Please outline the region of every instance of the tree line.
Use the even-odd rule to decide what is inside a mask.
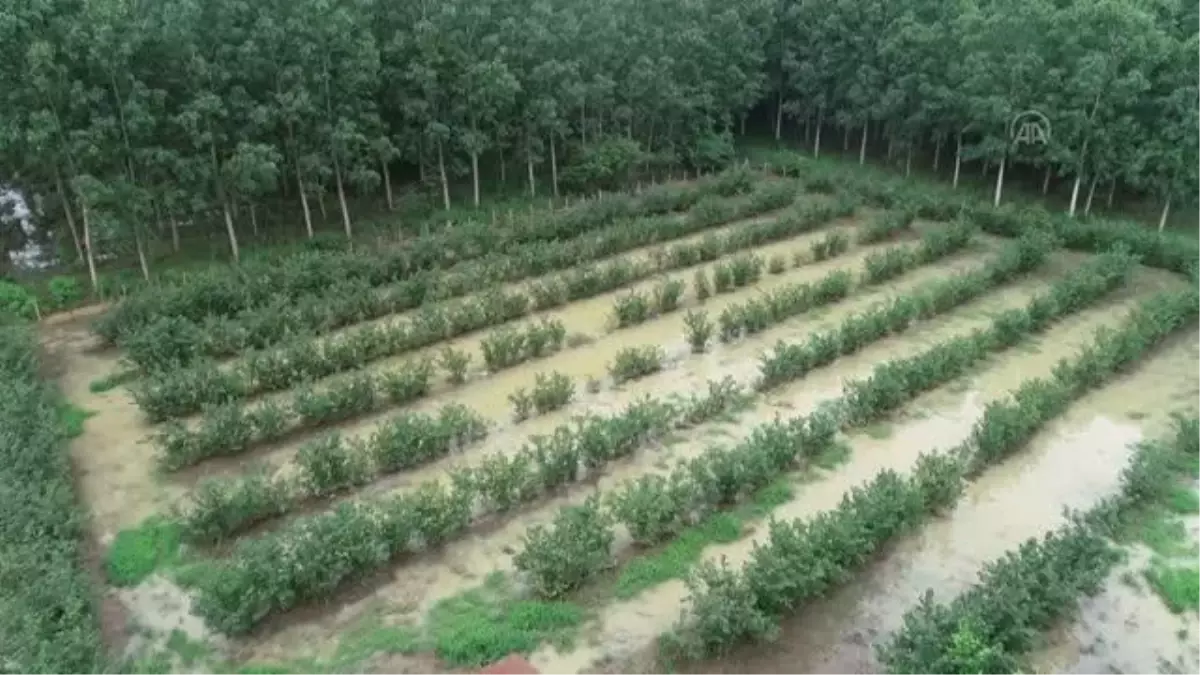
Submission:
[[[1185,0],[416,0],[25,0],[0,7],[0,177],[26,195],[37,195],[37,212],[61,227],[95,279],[94,250],[126,246],[148,278],[147,241],[169,237],[177,251],[181,223],[221,229],[236,262],[241,231],[257,227],[261,211],[279,204],[296,205],[297,232],[314,236],[313,211],[329,201],[348,237],[356,222],[347,195],[375,195],[393,209],[396,185],[415,180],[450,209],[452,182],[469,182],[471,203],[480,202],[481,163],[517,174],[529,195],[609,186],[636,166],[713,167],[728,162],[748,119],[765,121],[778,139],[790,124],[817,155],[837,140],[865,160],[869,138],[879,139],[910,168],[914,155],[958,177],[963,162],[980,161],[995,174],[995,201],[1001,200],[1006,172],[1034,170],[1072,182],[1071,212],[1088,209],[1098,190],[1132,189],[1161,200],[1164,220],[1172,204],[1195,199],[1197,179],[1197,7]],[[1008,127],[1023,110],[1038,110],[1051,124],[1047,145],[1013,145]]]

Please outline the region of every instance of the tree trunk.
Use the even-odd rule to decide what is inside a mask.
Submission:
[[[532,154],[527,145],[527,172],[529,192],[531,198],[536,197],[536,185],[534,167]]]
[[[304,219],[307,237],[311,240],[314,236],[314,232],[309,205],[307,199],[305,187],[297,167],[297,183]]]
[[[552,174],[552,187],[554,198],[559,198],[559,189],[557,165],[555,140],[552,132],[549,139],[550,143],[551,166]]]
[[[340,164],[335,155],[334,160],[334,172],[336,189],[345,233],[348,239],[352,241],[352,226],[346,201],[342,176],[340,169]]]
[[[427,170],[425,161],[426,157],[424,153],[424,143],[421,139],[418,143],[418,160],[419,180],[422,185],[427,185]]]
[[[168,210],[168,220],[171,230],[173,253],[180,253],[180,239],[177,219],[172,211]]]
[[[999,163],[994,196],[994,206],[998,207],[1000,205],[1006,164],[1006,156],[1002,156],[1001,162]]]
[[[1080,187],[1081,185],[1081,175],[1077,173],[1074,179],[1071,195],[1068,214],[1070,217],[1074,217],[1076,213]]]
[[[581,106],[580,115],[580,123],[581,145],[586,148],[587,143],[586,128],[586,102]]]
[[[384,185],[387,208],[390,212],[394,210],[394,199],[388,163],[385,159],[381,159],[382,175]]]
[[[1159,233],[1163,232],[1165,228],[1169,214],[1171,201],[1169,197],[1168,197],[1164,205],[1160,218],[1158,228]]]
[[[895,146],[894,138],[890,137],[889,136],[887,146],[887,162],[890,163],[894,155],[894,144]]]
[[[240,253],[232,214],[228,201],[222,199],[222,208],[227,234],[230,244],[231,253],[235,264],[240,263]]]
[[[324,199],[324,193],[323,186],[319,186],[317,193],[319,209],[322,215],[323,222],[328,220],[326,205]]]
[[[908,177],[911,175],[911,169],[913,149],[911,143],[909,143],[907,149],[906,153],[905,168],[905,176]]]
[[[500,163],[499,171],[500,177],[500,183],[502,191],[507,182],[506,173],[506,161],[502,146],[498,147],[498,151]]]
[[[84,262],[83,249],[72,211],[69,196],[64,187],[61,174],[56,168],[55,173],[56,188],[61,199],[68,227],[77,255],[77,262]]]
[[[774,130],[774,138],[777,142],[781,140],[782,119],[783,115],[782,104],[782,90],[777,95],[777,103]]]
[[[869,121],[864,122],[863,130],[861,138],[859,156],[859,164],[861,165],[865,164],[865,157],[868,134],[869,126]]]
[[[473,204],[477,209],[480,205],[480,184],[479,173],[478,152],[472,152],[471,157],[473,184]]]
[[[1110,183],[1110,187],[1107,195],[1106,204],[1106,208],[1111,209],[1113,205],[1114,200],[1116,183],[1118,182],[1114,178]]]
[[[745,137],[746,133],[746,115],[742,114],[740,118],[740,135]]]
[[[140,232],[137,232],[135,227],[134,239],[135,237],[135,247],[143,277],[148,283],[150,280],[150,272],[144,246]]]
[[[952,185],[952,187],[957,188],[959,181],[961,165],[962,141],[961,132],[957,134],[956,141],[956,147]]]
[[[93,294],[99,295],[100,292],[92,244],[90,224],[90,218],[86,200],[81,197],[80,204],[82,219],[85,257],[86,261]]]
[[[1089,215],[1093,201],[1098,179],[1094,177],[1090,185],[1084,208],[1084,216]]]
[[[814,158],[819,158],[820,152],[821,133],[823,124],[823,106],[818,108],[815,130],[813,152]]]
[[[1050,166],[1047,164],[1044,175],[1042,186],[1042,195],[1044,196],[1048,194],[1051,179],[1051,175],[1052,171]]]
[[[257,220],[256,213],[256,206],[253,202],[249,204],[249,209],[252,227],[252,232],[253,236],[257,239],[259,233]]]
[[[437,144],[438,156],[438,164],[441,187],[442,192],[444,209],[448,211],[451,208],[450,201],[444,155],[443,143],[439,140]]]
[[[932,168],[935,174],[939,171],[940,155],[942,144],[942,138],[939,136],[935,141],[935,150],[933,160]]]

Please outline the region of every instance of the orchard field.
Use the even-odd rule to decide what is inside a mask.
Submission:
[[[1018,668],[1138,671],[1197,668],[1195,604],[1166,608],[1185,596],[1196,532],[1193,513],[1200,362],[1195,242],[1095,219],[1079,221],[1034,207],[994,206],[914,181],[887,180],[780,154],[773,162],[620,192],[486,226],[462,224],[353,252],[302,252],[244,272],[224,267],[146,289],[104,311],[54,317],[41,328],[46,360],[70,402],[91,414],[70,449],[105,585],[100,613],[107,647],[139,671],[390,672],[469,670],[520,651],[544,672],[780,671],[1001,672]]]

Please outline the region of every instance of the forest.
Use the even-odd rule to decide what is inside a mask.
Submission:
[[[1164,225],[1170,210],[1195,202],[1197,179],[1197,7],[1188,0],[594,0],[416,0],[8,0],[0,10],[0,184],[28,196],[39,225],[49,230],[68,260],[88,270],[95,289],[97,258],[136,260],[148,280],[150,243],[180,251],[180,230],[210,232],[227,240],[229,259],[240,259],[239,241],[272,214],[287,214],[297,238],[314,237],[315,212],[326,212],[352,238],[362,197],[391,210],[410,192],[426,194],[434,207],[480,203],[481,186],[496,180],[539,198],[623,187],[635,176],[715,169],[731,162],[737,135],[751,131],[804,142],[814,156],[840,147],[866,162],[869,142],[907,173],[917,161],[958,181],[965,162],[984,167],[998,204],[1013,172],[1070,187],[1069,213],[1090,211],[1092,200],[1130,194],[1155,201]],[[1045,115],[1052,131],[1045,145],[1011,143],[1013,117],[1029,109]],[[23,236],[10,220],[7,239]]]

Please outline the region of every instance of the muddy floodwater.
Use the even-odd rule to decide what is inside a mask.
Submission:
[[[1192,327],[1110,384],[1076,402],[1020,452],[972,482],[956,509],[896,543],[840,589],[795,611],[774,643],[739,648],[726,658],[684,666],[697,672],[877,672],[875,648],[899,627],[903,615],[928,588],[943,602],[971,586],[984,563],[1064,522],[1064,509],[1086,509],[1116,489],[1121,471],[1137,440],[1164,432],[1173,411],[1194,410],[1200,390],[1200,332]],[[436,603],[478,586],[490,573],[513,573],[512,555],[531,526],[550,522],[559,510],[635,477],[664,471],[714,445],[732,445],[766,422],[808,414],[886,361],[914,356],[941,342],[987,326],[1000,311],[1022,307],[1089,257],[1060,251],[1043,268],[761,396],[734,417],[698,425],[604,467],[603,474],[474,527],[467,536],[381,571],[320,606],[300,607],[248,637],[229,640],[210,634],[190,611],[188,594],[162,576],[110,595],[148,632],[182,631],[233,662],[285,662],[323,658],[334,652],[340,636],[367,617],[390,624],[419,625]],[[486,456],[513,454],[524,444],[586,413],[611,414],[648,395],[660,399],[701,393],[710,381],[730,378],[747,387],[759,378],[759,358],[781,340],[793,343],[835,328],[849,317],[936,280],[979,267],[1006,242],[983,236],[971,247],[877,287],[857,287],[841,301],[772,326],[754,336],[692,355],[688,345],[681,310],[617,331],[611,317],[613,303],[627,288],[535,315],[560,320],[574,338],[564,351],[490,375],[480,368],[480,332],[448,343],[473,355],[475,368],[465,386],[451,387],[439,376],[430,397],[331,427],[349,439],[369,437],[385,420],[405,410],[432,412],[449,403],[464,404],[488,420],[489,436],[463,451],[313,505],[314,509],[404,492],[457,468],[478,466]],[[1092,307],[1066,317],[1035,338],[991,356],[969,374],[921,396],[883,423],[849,435],[850,456],[841,466],[792,477],[793,496],[771,515],[789,521],[835,508],[845,492],[888,468],[907,473],[922,452],[950,449],[967,438],[988,403],[1002,399],[1029,378],[1049,376],[1059,360],[1073,356],[1102,327],[1118,325],[1139,300],[1183,282],[1164,272],[1141,268],[1126,286]],[[124,387],[96,394],[89,384],[121,367],[116,352],[98,350],[83,315],[46,324],[43,339],[66,396],[92,414],[72,449],[96,538],[106,544],[119,531],[185,501],[199,478],[240,475],[252,462],[288,474],[301,445],[315,436],[307,433],[166,477],[154,471],[154,426],[147,424]],[[1102,593],[1083,602],[1079,616],[1050,633],[1032,662],[1043,672],[1198,672],[1196,614],[1171,615],[1151,592],[1120,583],[1118,571]],[[590,618],[571,649],[542,645],[529,658],[542,672],[654,671],[656,638],[675,623],[688,595],[683,581],[674,578],[626,599],[607,598],[588,608]],[[787,271],[700,303],[690,283],[694,274],[711,263],[665,275],[687,283],[683,308],[703,308],[714,321],[721,310],[788,284],[817,281],[836,269],[860,271],[867,255],[906,241],[853,247],[837,259],[792,263],[832,230],[854,235],[858,222],[845,219],[817,232],[759,248],[753,253],[788,259]],[[576,398],[569,406],[520,423],[514,422],[508,396],[554,370],[576,382]],[[606,369],[621,348],[654,345],[666,354],[663,371],[616,387]],[[762,521],[750,524],[739,540],[706,548],[702,558],[740,565],[768,532]],[[387,672],[440,670],[429,654],[393,655],[375,665]],[[619,528],[614,553],[620,558],[633,550],[628,536]],[[392,368],[406,360],[398,357],[370,365],[377,370]],[[648,249],[627,254],[633,261],[653,254]],[[661,278],[634,285],[648,292]],[[288,522],[281,518],[263,525],[265,531]],[[431,349],[407,356],[427,359]]]

